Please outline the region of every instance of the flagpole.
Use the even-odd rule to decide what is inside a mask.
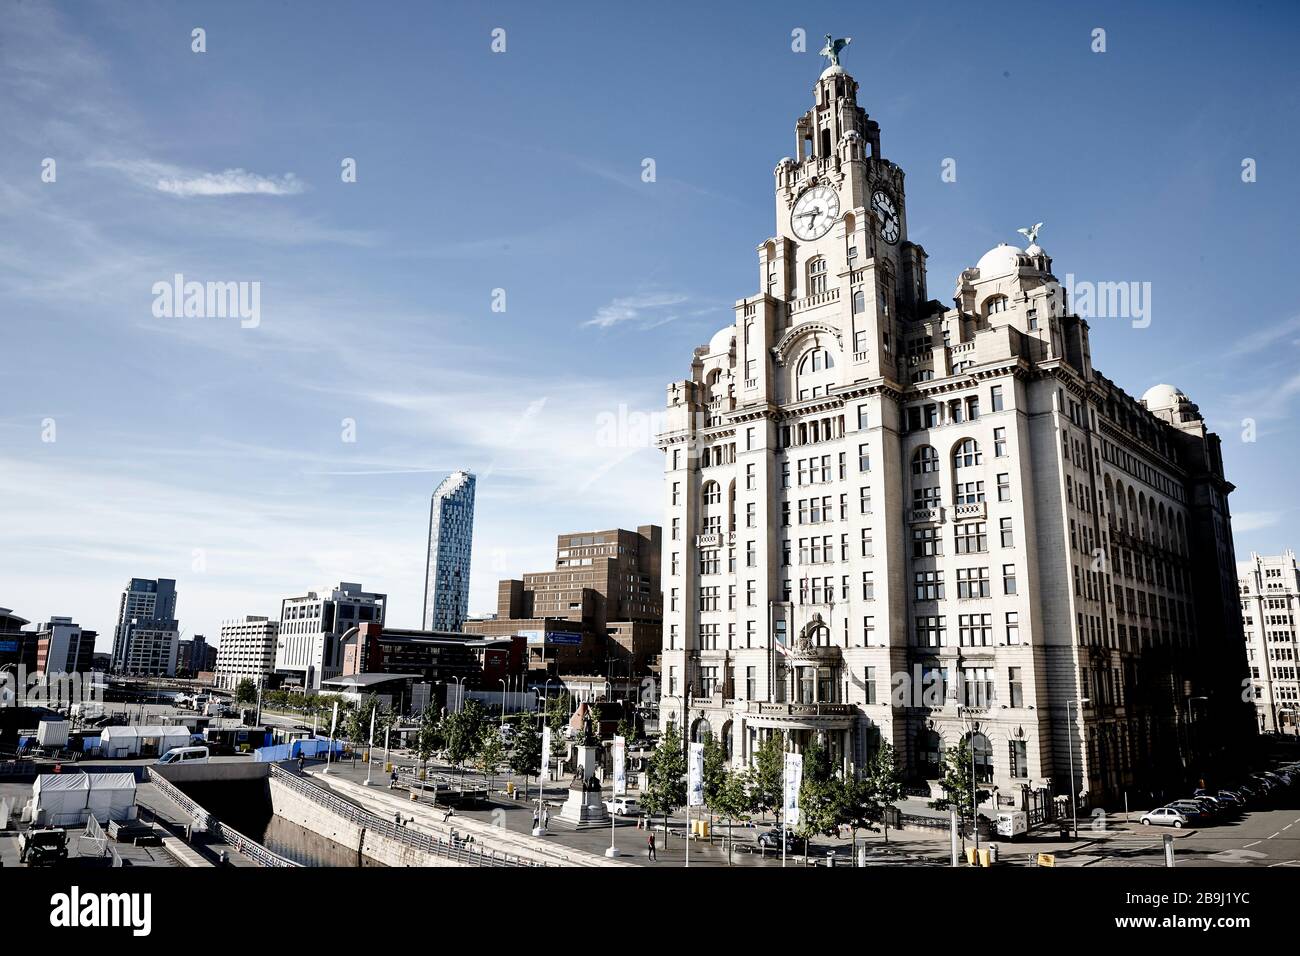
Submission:
[[[367,760],[367,776],[364,785],[368,786],[372,785],[373,754],[375,721],[377,706],[372,709],[371,716],[369,736],[369,741],[366,754]]]

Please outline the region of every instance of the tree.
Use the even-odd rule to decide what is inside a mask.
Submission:
[[[442,721],[445,753],[448,760],[453,763],[463,772],[463,763],[475,756],[482,744],[483,730],[485,723],[490,724],[485,711],[479,701],[469,700],[464,702],[459,710],[446,716]]]
[[[753,809],[753,799],[750,793],[750,772],[731,770],[724,773],[709,801],[710,808],[727,821],[728,827],[728,862],[731,866],[733,841],[733,825],[737,819],[747,819]],[[706,782],[707,778],[707,757],[706,759]]]
[[[772,733],[761,743],[755,753],[751,784],[754,811],[765,814],[782,806],[784,771],[784,736],[780,733]]]
[[[495,774],[505,755],[498,727],[490,722],[484,725],[481,731],[481,737],[477,755],[477,763],[479,769],[489,781],[489,789],[493,786]]]
[[[622,736],[629,744],[633,741],[635,732],[632,724],[625,715],[619,721],[615,732],[617,736]]]
[[[686,761],[682,746],[682,737],[674,722],[670,720],[667,724],[656,748],[648,761],[647,774],[647,786],[641,795],[643,808],[649,816],[662,815],[665,821],[665,839],[670,814],[686,804]]]
[[[513,749],[510,756],[509,765],[512,772],[524,777],[525,785],[525,800],[528,796],[527,787],[528,777],[539,774],[541,767],[541,736],[538,730],[536,716],[530,713],[526,713],[521,716],[515,737]]]
[[[373,694],[369,694],[350,710],[343,720],[342,735],[349,740],[360,743],[369,743],[371,715],[374,714],[375,722],[375,734],[381,737],[390,717],[382,710],[378,697]]]
[[[863,801],[867,808],[869,820],[878,820],[883,824],[885,842],[888,843],[888,813],[904,795],[903,778],[897,766],[895,750],[891,744],[883,743],[876,751],[868,765],[862,784],[865,790]],[[854,841],[856,850],[856,830],[855,826]]]
[[[714,799],[724,784],[727,774],[727,759],[725,749],[711,733],[706,733],[703,743],[703,788],[706,804],[712,809]]]
[[[834,836],[847,818],[850,794],[845,782],[832,764],[829,751],[818,737],[814,737],[803,750],[803,769],[800,787],[799,808],[800,812],[799,833],[807,839],[815,835]]]
[[[941,783],[943,795],[929,804],[932,809],[947,810],[955,807],[962,825],[975,824],[975,813],[971,800],[974,792],[976,802],[984,802],[989,792],[980,790],[975,783],[970,750],[964,738],[954,747],[948,748],[945,754]]]
[[[238,682],[235,694],[236,701],[239,703],[255,703],[257,698],[257,689],[255,684],[252,679],[247,677],[242,679]]]
[[[427,775],[427,761],[444,746],[444,741],[441,726],[440,714],[435,705],[429,704],[421,713],[417,730],[415,752],[421,763],[422,773]],[[421,789],[423,789],[423,779],[421,779]]]

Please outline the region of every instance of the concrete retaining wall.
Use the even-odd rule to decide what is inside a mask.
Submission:
[[[361,856],[392,867],[459,866],[457,862],[429,854],[369,830],[330,811],[272,777],[269,782],[273,812],[284,819],[341,845],[357,851],[359,865]]]

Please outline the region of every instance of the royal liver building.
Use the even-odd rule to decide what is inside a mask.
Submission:
[[[1242,687],[1247,679],[1228,502],[1218,439],[1185,395],[1163,384],[1134,399],[1092,367],[1088,323],[1073,314],[1033,228],[1026,249],[1000,244],[959,275],[950,305],[928,298],[925,250],[909,240],[903,171],[882,155],[880,128],[857,103],[858,84],[833,58],[814,87],[814,106],[796,122],[796,154],[775,167],[775,234],[757,247],[759,291],[735,304],[735,320],[694,351],[687,378],[668,385],[665,454],[663,719],[722,740],[735,761],[747,760],[764,736],[781,731],[795,750],[820,733],[848,771],[861,766],[881,740],[891,742],[917,788],[936,780],[943,751],[965,738],[973,747],[977,775],[1007,805],[1033,807],[1072,788],[1095,805],[1197,779],[1255,727]]]

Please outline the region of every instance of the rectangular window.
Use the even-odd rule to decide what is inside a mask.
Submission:
[[[1011,495],[1009,477],[1009,473],[1002,473],[997,475],[997,500],[1000,502],[1007,502],[1011,501]]]
[[[870,457],[868,445],[864,443],[859,445],[858,451],[859,465],[859,472],[870,472]]]
[[[874,616],[869,615],[863,617],[863,646],[870,646],[874,635]]]
[[[1015,564],[1008,564],[1003,566],[1004,594],[1013,595],[1017,593],[1016,568]]]
[[[1018,620],[1018,612],[1006,612],[1005,619],[1006,638],[1008,645],[1018,645],[1020,642]]]
[[[943,571],[920,571],[914,573],[914,597],[916,601],[944,600]]]
[[[1006,431],[1006,427],[999,427],[994,429],[994,456],[998,458],[1006,457],[1007,453]]]
[[[1022,670],[1020,667],[1010,667],[1008,671],[1009,699],[1009,703],[1010,707],[1017,708],[1023,707],[1023,693]]]
[[[872,529],[868,528],[861,529],[861,557],[874,557],[874,542]]]
[[[755,502],[748,502],[746,505],[746,526],[751,528],[756,527],[756,510],[757,506]]]
[[[864,571],[862,574],[862,591],[864,600],[874,600],[874,580],[872,571]]]
[[[1027,745],[1026,741],[1013,739],[1009,741],[1010,775],[1014,778],[1028,778]]]
[[[672,521],[671,540],[680,540],[681,534],[681,518],[674,517]]]
[[[940,529],[933,527],[926,527],[922,528],[914,528],[912,532],[913,558],[940,556],[942,552],[941,543],[942,539]]]
[[[966,569],[958,569],[957,573],[958,599],[986,598],[990,596],[989,575],[987,568],[968,568]]]
[[[991,401],[991,407],[992,411],[997,412],[1002,411],[1004,407],[1002,386],[992,386],[990,395]]]
[[[1014,547],[1013,518],[1002,518],[999,523],[1000,529],[1001,546],[1004,548]]]
[[[940,647],[946,645],[944,622],[943,616],[917,616],[916,621],[916,637],[917,645],[923,647]]]
[[[756,567],[756,542],[752,540],[746,542],[746,567]]]
[[[746,490],[754,490],[756,487],[756,465],[751,463],[746,465]]]
[[[873,666],[866,666],[864,672],[864,703],[868,705],[873,705],[877,703],[876,676],[876,668]]]
[[[966,522],[955,525],[955,532],[956,554],[982,553],[987,551],[987,539],[984,522]]]
[[[757,669],[753,666],[746,666],[745,693],[746,699],[756,699],[757,695],[757,679],[756,675]]]
[[[752,578],[746,581],[746,606],[753,607],[756,602],[756,591],[755,582]]]
[[[868,514],[872,513],[872,498],[870,488],[864,487],[860,489],[860,514]]]

